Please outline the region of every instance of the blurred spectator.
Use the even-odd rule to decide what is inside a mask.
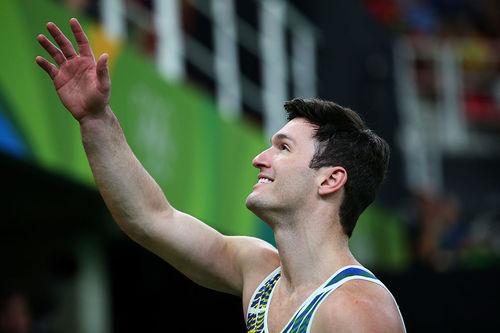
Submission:
[[[369,13],[375,17],[378,21],[391,28],[404,31],[414,35],[452,37],[462,37],[472,30],[477,31],[483,36],[490,38],[500,38],[500,1],[496,0],[364,0],[363,2]]]
[[[473,268],[499,264],[500,252],[500,209],[495,204],[494,208],[488,209],[481,213],[473,219],[469,238],[466,245],[463,257],[463,265]]]
[[[464,79],[464,89],[466,113],[469,120],[474,124],[493,124],[500,125],[500,115],[499,111],[500,105],[499,101],[496,97],[496,87],[497,83],[500,79],[500,62],[493,43],[483,37],[470,35],[463,40],[458,49],[459,55],[462,62],[463,75]]]
[[[31,318],[31,313],[26,296],[22,292],[11,290],[3,293],[0,297],[0,333],[27,333],[31,332],[32,319]]]
[[[400,17],[399,10],[394,0],[365,0],[364,3],[367,8],[369,13],[375,17],[380,22],[387,26],[393,27],[397,27],[400,21]]]
[[[417,228],[418,228],[415,247],[416,260],[425,267],[440,271],[447,270],[454,264],[455,260],[456,249],[446,247],[445,240],[453,230],[458,220],[459,213],[459,209],[457,200],[451,196],[443,197],[436,196],[429,192],[422,192],[415,194],[417,206]],[[453,242],[452,247],[459,245],[459,242]]]
[[[407,25],[408,32],[419,35],[431,35],[436,33],[439,29],[439,19],[429,1],[421,0],[402,0],[400,3],[400,7],[403,18]]]
[[[426,191],[422,191],[413,195],[416,210],[413,237],[413,255],[416,266],[440,272],[458,269],[491,267],[500,264],[500,210],[493,204],[486,205],[487,209],[475,215],[466,217],[460,208],[459,202],[454,196],[439,196]],[[498,197],[492,200],[498,201]]]

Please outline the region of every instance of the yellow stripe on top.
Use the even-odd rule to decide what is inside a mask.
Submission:
[[[252,297],[249,306],[247,316],[247,331],[253,333],[259,333],[264,332],[265,326],[265,316],[267,308],[269,302],[269,298],[273,289],[281,274],[281,270],[279,266],[275,271],[274,271],[267,277],[263,281],[257,288]]]

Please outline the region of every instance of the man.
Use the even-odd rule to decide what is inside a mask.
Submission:
[[[397,306],[391,295],[375,277],[358,263],[348,249],[348,239],[359,215],[372,201],[386,171],[389,152],[385,142],[366,128],[357,114],[330,102],[295,100],[285,104],[290,121],[272,137],[271,147],[254,158],[253,165],[260,170],[257,183],[246,200],[247,207],[271,226],[276,239],[277,249],[258,239],[247,237],[232,237],[224,236],[195,218],[172,207],[156,183],[143,168],[128,146],[119,124],[108,103],[111,85],[107,65],[108,56],[103,53],[96,62],[87,39],[77,20],[71,19],[70,24],[79,48],[79,55],[55,24],[48,23],[47,28],[60,48],[55,47],[43,34],[36,38],[54,60],[58,67],[37,56],[36,61],[51,77],[61,101],[79,123],[84,147],[98,188],[118,225],[135,241],[161,257],[195,282],[203,286],[242,297],[249,332],[290,332],[307,330],[313,332],[403,332],[404,326]]]

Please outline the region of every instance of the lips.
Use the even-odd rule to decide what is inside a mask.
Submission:
[[[259,180],[262,179],[266,179],[270,181],[271,182],[275,181],[274,180],[273,177],[270,176],[262,173],[259,173],[257,176],[257,177]]]
[[[269,184],[273,182],[274,180],[273,178],[269,176],[262,173],[261,172],[258,176],[258,180],[255,186],[263,184]]]

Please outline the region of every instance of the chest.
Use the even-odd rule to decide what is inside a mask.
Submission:
[[[269,333],[278,333],[282,332],[294,315],[299,307],[301,306],[308,295],[286,295],[280,294],[277,290],[272,296],[268,305],[267,314],[267,326]]]
[[[251,298],[248,309],[247,318],[247,331],[250,333],[275,333],[306,332],[311,327],[315,312],[326,298],[345,282],[354,279],[362,279],[371,281],[377,283],[378,280],[368,271],[362,268],[354,266],[347,266],[340,269],[319,287],[311,292],[311,290],[305,290],[301,293],[287,294],[282,291],[278,282],[280,275],[279,268],[261,283]]]

